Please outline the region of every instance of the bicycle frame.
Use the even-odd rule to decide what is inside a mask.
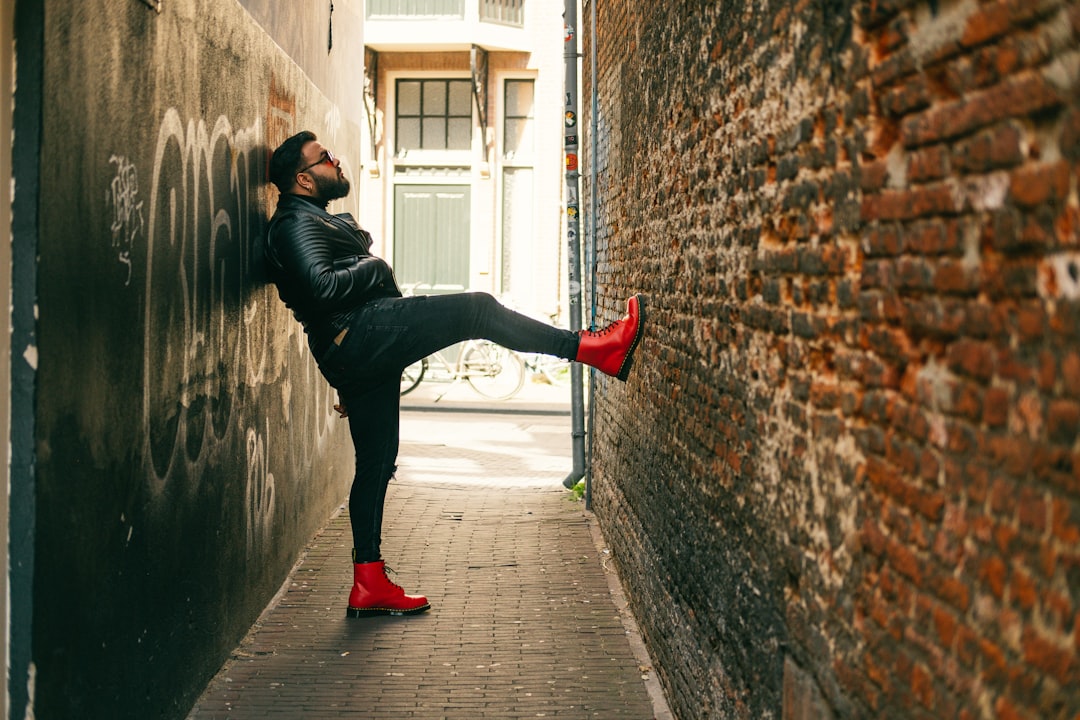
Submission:
[[[402,374],[401,395],[409,393],[424,380],[447,383],[451,386],[435,398],[436,403],[446,395],[454,385],[464,382],[480,395],[490,399],[507,399],[517,394],[525,383],[525,363],[523,358],[517,353],[485,340],[469,340],[454,346],[438,351],[405,369]],[[456,361],[447,356],[450,349],[460,346]]]

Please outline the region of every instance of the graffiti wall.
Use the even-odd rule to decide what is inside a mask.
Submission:
[[[353,467],[347,428],[332,410],[333,392],[318,373],[300,329],[265,280],[259,251],[261,236],[278,194],[264,181],[269,150],[297,129],[311,129],[340,156],[350,175],[350,157],[359,158],[360,132],[336,99],[319,90],[237,3],[194,0],[155,3],[89,1],[46,4],[41,219],[38,273],[37,488],[32,701],[37,717],[181,717],[283,581],[301,549],[345,497]],[[358,212],[356,197],[340,201],[336,210]]]

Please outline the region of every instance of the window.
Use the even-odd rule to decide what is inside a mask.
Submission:
[[[469,80],[439,80],[398,80],[396,84],[396,148],[398,155],[414,150],[467,150],[471,148],[472,128],[472,107],[471,84]]]
[[[524,0],[480,0],[480,21],[499,23],[523,28],[524,22]]]
[[[505,95],[504,138],[504,158],[511,159],[518,157],[532,157],[534,150],[534,100],[535,82],[531,80],[506,80],[504,88]]]
[[[537,242],[537,191],[532,164],[535,159],[535,121],[534,117],[535,81],[531,79],[508,79],[504,81],[503,114],[502,223],[501,292],[523,298],[528,297],[535,268],[529,267]]]
[[[465,12],[465,0],[369,0],[366,4],[366,15],[367,19],[391,19],[464,18]]]

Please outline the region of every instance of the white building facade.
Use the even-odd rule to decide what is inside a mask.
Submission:
[[[474,290],[490,292],[521,311],[566,324],[566,253],[563,226],[563,22],[561,5],[522,0],[371,0],[366,4],[364,98],[368,138],[361,167],[353,172],[360,184],[362,223],[376,237],[376,250],[391,262],[401,285],[420,294]]]

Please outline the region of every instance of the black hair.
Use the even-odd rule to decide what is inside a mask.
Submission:
[[[291,189],[295,181],[295,175],[300,166],[302,158],[302,149],[305,144],[318,138],[313,132],[304,130],[286,139],[272,154],[269,165],[269,179],[282,193]]]

